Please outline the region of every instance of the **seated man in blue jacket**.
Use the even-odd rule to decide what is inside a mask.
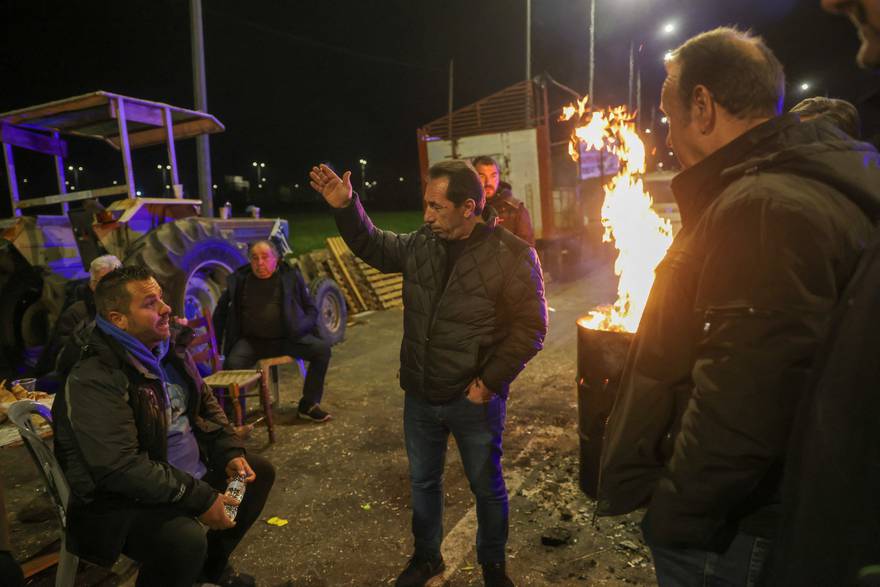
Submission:
[[[298,417],[317,422],[325,422],[332,417],[320,407],[326,373],[331,355],[330,345],[320,338],[316,330],[318,311],[300,271],[283,262],[279,263],[280,255],[271,241],[261,240],[252,244],[249,250],[249,262],[227,278],[227,289],[220,298],[214,316],[217,340],[222,342],[226,369],[248,369],[260,359],[288,355],[308,361],[309,365],[298,410]]]

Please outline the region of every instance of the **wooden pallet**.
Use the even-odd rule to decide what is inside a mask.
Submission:
[[[354,293],[357,304],[362,305],[365,309],[380,310],[402,306],[402,291],[403,279],[401,273],[387,274],[383,273],[368,265],[363,261],[354,256],[341,237],[332,237],[327,239],[329,249],[342,277],[347,285]]]

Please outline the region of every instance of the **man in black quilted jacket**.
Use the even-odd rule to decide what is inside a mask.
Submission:
[[[442,476],[449,432],[453,434],[478,507],[477,553],[486,586],[513,586],[505,571],[505,548],[508,531],[508,499],[501,468],[502,438],[509,385],[541,347],[548,325],[541,267],[534,249],[506,229],[485,223],[481,216],[485,203],[483,188],[471,164],[456,159],[431,166],[424,196],[424,225],[413,233],[397,234],[375,228],[352,190],[349,171],[340,178],[325,164],[312,169],[311,184],[333,208],[339,232],[355,254],[382,272],[403,272],[404,330],[401,352],[400,384],[405,392],[404,429],[411,476],[415,554],[396,582],[399,587],[420,586],[445,571],[441,556],[443,495]]]

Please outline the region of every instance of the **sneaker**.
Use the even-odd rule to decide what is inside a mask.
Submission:
[[[445,565],[442,557],[432,560],[421,559],[413,556],[409,561],[406,567],[398,577],[395,583],[395,587],[429,587],[429,581],[431,585],[441,585],[443,573],[445,569]]]
[[[489,563],[482,565],[482,571],[485,587],[515,587],[514,582],[507,576],[504,562],[498,562],[496,563]]]
[[[321,409],[320,404],[314,404],[304,412],[302,407],[298,408],[298,417],[302,419],[309,420],[320,423],[332,419],[332,416],[328,413]]]

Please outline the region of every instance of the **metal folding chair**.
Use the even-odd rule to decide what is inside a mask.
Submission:
[[[16,425],[24,443],[41,473],[49,495],[55,507],[61,527],[61,541],[55,587],[73,587],[75,580],[79,561],[78,557],[67,550],[67,527],[66,512],[70,497],[70,488],[62,470],[56,459],[52,450],[40,436],[31,419],[35,415],[41,417],[51,424],[53,417],[49,408],[33,400],[21,400],[11,404],[8,411],[9,419]]]

